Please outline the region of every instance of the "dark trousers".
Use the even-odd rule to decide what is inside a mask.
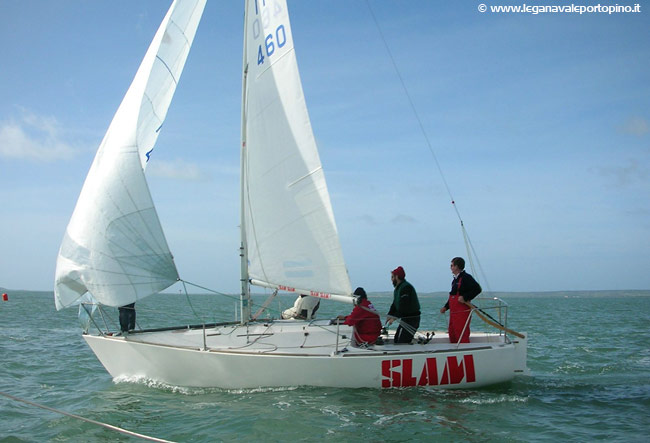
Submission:
[[[135,303],[130,304],[118,308],[119,316],[120,328],[122,332],[124,332],[135,329],[136,316],[136,312],[134,307]]]
[[[418,316],[404,317],[400,318],[400,323],[395,334],[394,343],[411,343],[415,332],[419,326],[420,322],[420,315],[416,315]],[[409,330],[402,327],[402,323],[406,324],[410,326]],[[410,329],[413,332],[409,332]]]

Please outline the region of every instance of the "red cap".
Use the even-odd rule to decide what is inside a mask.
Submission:
[[[400,266],[399,266],[391,272],[393,275],[397,276],[400,280],[404,280],[405,276],[405,272],[403,268]]]

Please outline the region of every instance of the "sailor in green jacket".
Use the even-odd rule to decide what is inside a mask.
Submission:
[[[400,266],[391,272],[391,278],[394,288],[394,299],[392,304],[388,313],[388,324],[391,324],[397,318],[400,324],[395,334],[394,343],[411,343],[413,337],[419,326],[420,320],[420,306],[415,288],[410,283],[405,280],[405,270]]]

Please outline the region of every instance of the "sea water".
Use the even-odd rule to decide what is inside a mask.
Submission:
[[[157,438],[178,441],[313,441],[331,439],[342,441],[595,441],[648,442],[650,427],[650,291],[612,291],[527,294],[498,294],[509,306],[508,327],[529,333],[528,364],[532,375],[516,377],[512,382],[476,390],[448,391],[429,388],[388,389],[346,389],[301,387],[222,390],[168,386],[146,379],[113,381],[83,341],[76,308],[55,312],[52,293],[8,291],[10,301],[0,302],[0,391],[22,399]],[[0,396],[0,441],[127,441],[131,438],[96,425]],[[237,301],[227,297],[160,295],[138,303],[138,324],[148,327],[169,321],[170,313],[186,317],[181,320],[191,324],[234,319]],[[444,330],[446,318],[438,312],[445,299],[443,293],[420,296],[423,313],[421,328]],[[320,318],[349,313],[350,306],[324,300],[319,311]],[[392,299],[386,294],[370,294],[371,301],[385,315]],[[291,306],[293,298],[279,297],[270,304],[276,310]],[[106,323],[113,328],[117,323],[117,312],[108,310]],[[481,320],[473,319],[473,329]]]

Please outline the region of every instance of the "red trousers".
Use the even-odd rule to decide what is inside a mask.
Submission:
[[[471,311],[470,307],[465,304],[458,301],[459,295],[450,295],[449,300],[449,309],[450,315],[448,332],[451,343],[458,343],[460,337],[460,343],[469,343],[470,330],[469,317]]]

